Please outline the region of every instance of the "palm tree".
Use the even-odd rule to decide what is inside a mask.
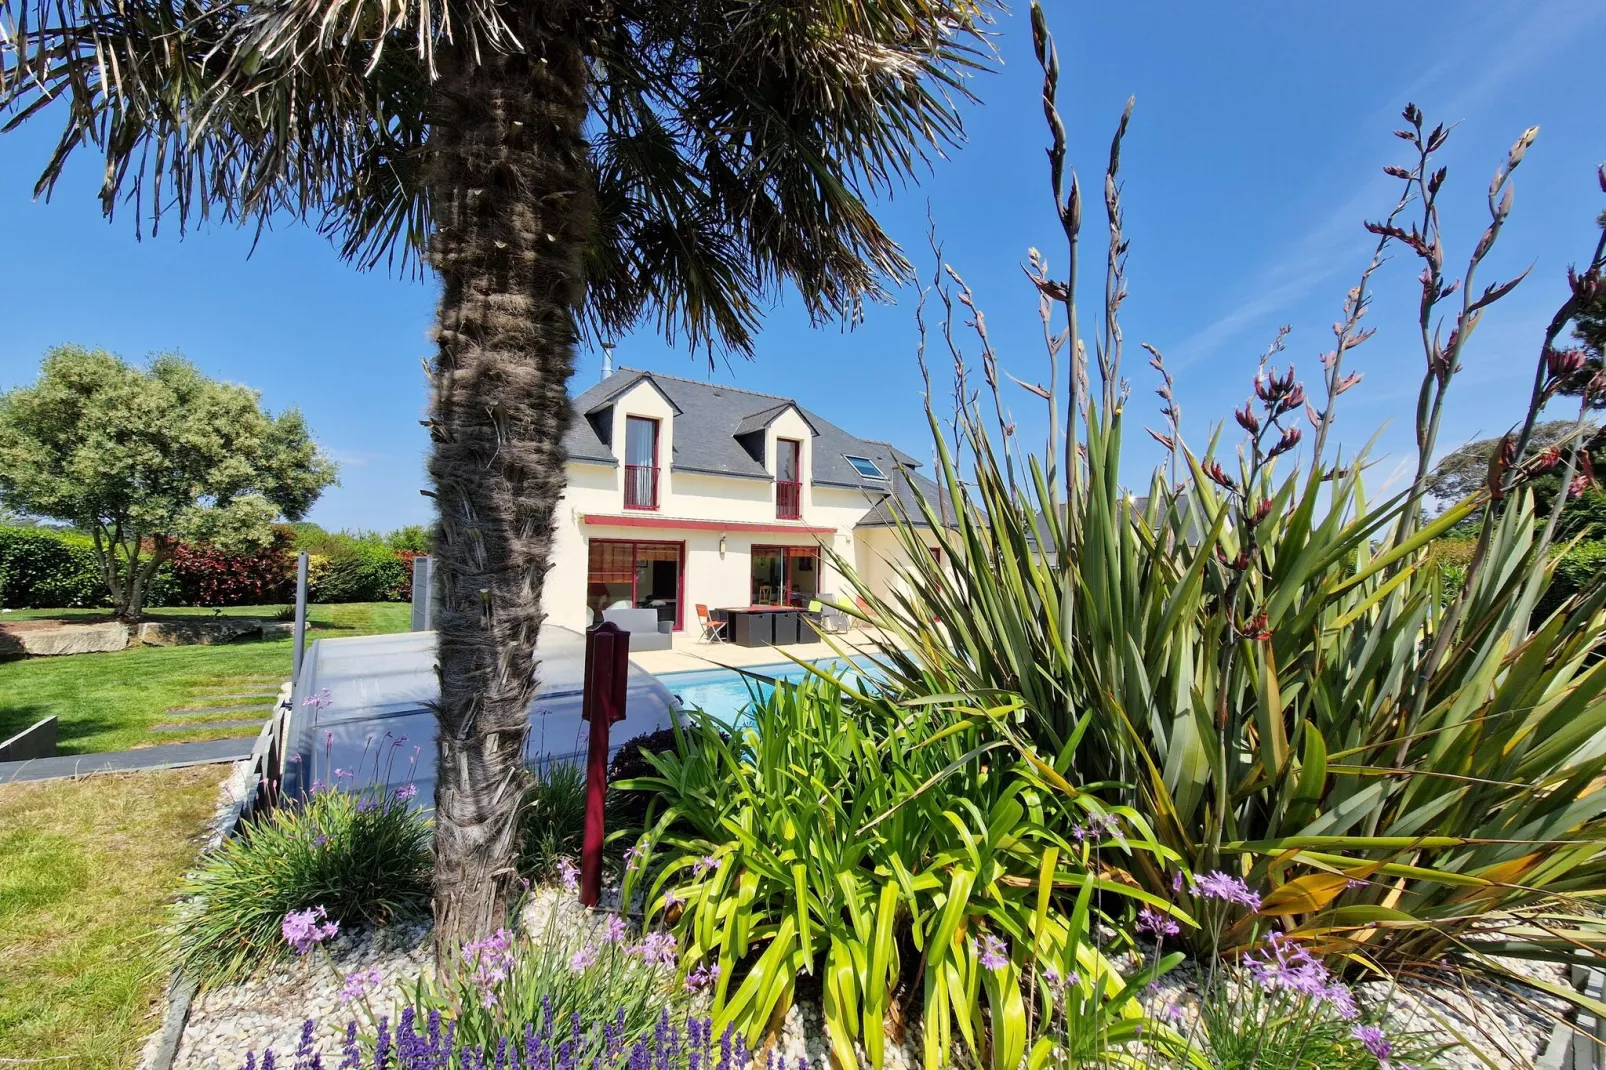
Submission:
[[[815,319],[848,316],[909,267],[866,206],[962,135],[956,108],[987,57],[982,0],[0,0],[0,110],[8,130],[32,119],[62,122],[61,138],[37,185],[48,196],[68,157],[89,145],[104,158],[103,211],[127,205],[139,225],[217,219],[260,227],[290,216],[321,228],[359,266],[432,267],[441,280],[431,406],[440,682],[435,880],[438,951],[493,930],[505,917],[513,884],[514,818],[556,501],[562,491],[568,381],[577,341],[617,335],[644,321],[696,348],[748,351],[762,305],[790,283]]]

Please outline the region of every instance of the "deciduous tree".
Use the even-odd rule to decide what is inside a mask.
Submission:
[[[336,467],[312,442],[301,414],[293,408],[275,416],[263,410],[256,391],[210,379],[181,357],[162,354],[143,371],[106,352],[64,345],[46,354],[37,382],[0,395],[0,502],[7,508],[71,523],[93,536],[100,567],[118,619],[137,620],[154,573],[180,541],[204,541],[224,551],[269,546],[275,518],[299,519],[335,479]]]

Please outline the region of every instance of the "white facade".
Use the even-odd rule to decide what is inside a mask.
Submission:
[[[795,581],[790,588],[793,604],[819,593],[850,601],[855,595],[830,563],[828,549],[852,561],[869,586],[878,589],[893,581],[893,563],[903,557],[895,532],[890,527],[857,525],[894,492],[890,482],[851,487],[815,482],[818,432],[799,407],[760,395],[743,395],[751,407],[781,407],[761,430],[751,430],[745,438],[750,457],[757,461],[761,433],[764,476],[754,466],[740,474],[699,471],[678,462],[677,435],[734,435],[738,427],[693,426],[651,378],[643,378],[611,399],[612,412],[596,415],[611,431],[611,459],[571,456],[567,466],[568,486],[556,516],[555,567],[548,573],[543,601],[551,622],[580,631],[593,622],[595,609],[629,595],[628,584],[608,586],[599,581],[622,578],[621,566],[598,565],[598,559],[628,561],[635,545],[647,544],[665,563],[634,562],[637,584],[656,584],[655,592],[636,591],[638,604],[650,601],[683,632],[697,632],[697,604],[715,609],[745,606],[758,600],[785,603],[788,591],[762,586],[754,571],[754,547],[795,548],[799,555],[814,549],[818,559],[782,554]],[[627,416],[657,420],[656,494],[650,503],[627,504],[626,478],[647,479],[637,470],[627,477]],[[780,445],[785,439],[800,444],[798,519],[778,515],[776,474]],[[833,445],[857,441],[831,427]],[[666,559],[678,546],[678,564],[672,574]],[[705,384],[685,384],[685,389],[710,390]],[[760,571],[774,558],[765,554]]]

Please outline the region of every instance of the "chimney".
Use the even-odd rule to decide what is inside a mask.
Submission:
[[[604,342],[601,346],[603,353],[601,376],[602,380],[609,378],[613,373],[612,352],[614,348],[614,343],[610,342]]]

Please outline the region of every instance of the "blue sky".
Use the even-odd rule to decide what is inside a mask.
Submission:
[[[1048,3],[1065,68],[1061,97],[1075,164],[1091,192],[1083,249],[1098,280],[1103,222],[1096,196],[1110,134],[1128,94],[1138,99],[1123,158],[1131,289],[1124,316],[1135,423],[1158,425],[1139,341],[1160,346],[1177,376],[1188,438],[1197,443],[1248,394],[1257,357],[1280,323],[1293,324],[1287,354],[1312,381],[1341,301],[1371,251],[1360,221],[1382,216],[1395,196],[1380,167],[1404,160],[1406,146],[1389,135],[1406,100],[1459,127],[1442,159],[1451,171],[1444,209],[1451,264],[1462,261],[1487,220],[1483,197],[1491,172],[1526,125],[1543,129],[1516,177],[1516,210],[1481,279],[1505,278],[1533,263],[1533,276],[1486,317],[1465,357],[1441,440],[1445,449],[1518,420],[1540,331],[1564,293],[1566,265],[1587,258],[1602,197],[1593,170],[1606,156],[1606,120],[1593,84],[1606,7],[1590,0],[1432,5],[1390,3],[1078,4]],[[158,350],[179,350],[211,374],[258,388],[273,410],[298,404],[344,473],[311,515],[325,526],[383,528],[430,519],[423,486],[422,376],[435,284],[351,271],[317,235],[288,223],[261,238],[220,226],[135,240],[131,217],[104,222],[95,195],[97,164],[84,156],[47,205],[31,189],[56,132],[37,123],[0,139],[0,208],[8,266],[0,349],[0,389],[31,380],[46,348],[67,341],[108,348],[132,360]],[[997,23],[1001,70],[975,80],[983,105],[966,109],[969,142],[879,208],[884,223],[929,278],[925,233],[928,204],[951,262],[974,287],[1005,370],[1030,381],[1044,373],[1035,297],[1019,269],[1034,244],[1061,270],[1066,257],[1046,188],[1038,74],[1024,5]],[[619,340],[616,361],[793,397],[858,435],[892,440],[918,457],[930,456],[914,359],[913,290],[905,290],[852,331],[810,328],[795,299],[771,311],[753,359],[709,368],[704,357],[670,349],[645,330]],[[1410,442],[1410,414],[1423,361],[1414,336],[1417,266],[1400,258],[1384,268],[1370,322],[1380,333],[1352,357],[1365,382],[1345,396],[1337,433],[1356,446],[1386,422],[1374,484],[1388,482]],[[1157,452],[1137,429],[1128,438],[1128,478],[1141,483]],[[1009,396],[1028,442],[1041,435],[1041,402],[1020,391]],[[596,381],[600,357],[581,354],[576,388]]]

